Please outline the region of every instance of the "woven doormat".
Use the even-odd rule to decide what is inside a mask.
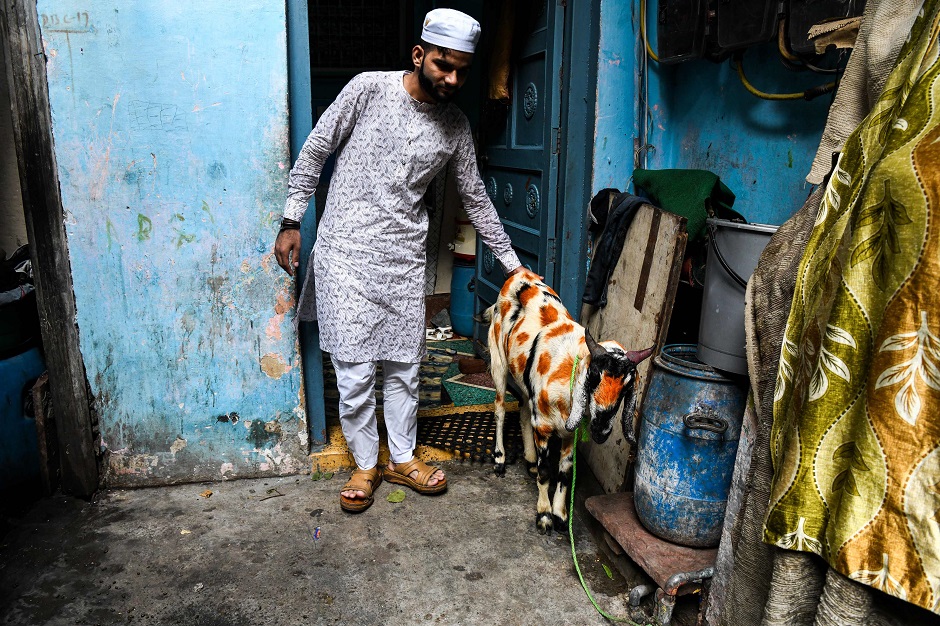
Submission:
[[[468,412],[463,414],[434,417],[426,417],[419,420],[417,438],[419,444],[450,450],[471,461],[493,463],[494,459],[496,429],[495,418],[492,412]],[[518,412],[506,414],[504,422],[504,443],[506,454],[506,464],[513,464],[522,453],[522,443]]]

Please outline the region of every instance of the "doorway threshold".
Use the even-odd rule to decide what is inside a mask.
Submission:
[[[328,443],[319,451],[309,455],[312,473],[325,473],[352,470],[356,465],[352,454],[348,448],[339,423],[331,423],[327,425],[328,437]],[[457,459],[458,455],[453,452],[434,447],[419,444],[415,450],[415,456],[425,462],[443,462]],[[388,463],[389,455],[384,427],[380,424],[380,431],[379,466],[384,466]]]

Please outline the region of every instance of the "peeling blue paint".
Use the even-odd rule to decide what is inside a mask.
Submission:
[[[292,323],[293,284],[275,263],[271,250],[285,193],[289,165],[285,4],[246,0],[235,11],[230,3],[212,0],[194,5],[171,3],[128,8],[116,1],[93,4],[39,0],[57,156],[77,305],[81,349],[101,420],[102,445],[110,455],[108,480],[116,486],[293,472],[306,466],[307,438],[296,337]],[[51,26],[76,13],[83,16],[80,27]],[[224,423],[217,417],[242,416]]]

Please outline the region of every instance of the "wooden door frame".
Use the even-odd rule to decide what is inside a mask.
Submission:
[[[288,91],[289,96],[288,111],[291,164],[296,160],[307,137],[313,127],[312,90],[309,20],[307,0],[287,0],[286,8],[287,24]],[[318,322],[298,322],[298,330],[305,403],[311,452],[320,452],[329,441],[326,421],[323,374],[323,355],[320,348]],[[310,209],[305,213],[301,228],[301,237],[306,241],[315,241],[317,224],[315,201],[312,196]],[[299,308],[300,285],[305,272],[313,269],[307,267],[307,259],[303,258],[295,280],[296,294]]]
[[[35,0],[2,0],[0,7],[0,26],[3,30],[15,143],[22,195],[43,343],[58,439],[62,491],[79,497],[89,497],[97,490],[99,474],[98,462],[94,449],[91,398],[80,348],[76,307],[54,145],[46,66]]]
[[[575,315],[580,311],[586,276],[588,217],[588,207],[593,194],[594,146],[597,88],[597,67],[600,32],[600,3],[593,0],[568,0],[564,3],[565,23],[561,109],[561,137],[556,228],[556,264],[555,287],[565,306]],[[588,45],[574,45],[573,40],[576,32],[579,38],[587,37]]]

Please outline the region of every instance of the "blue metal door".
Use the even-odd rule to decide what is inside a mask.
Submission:
[[[557,198],[560,143],[562,46],[564,31],[564,8],[554,0],[543,0],[532,15],[521,12],[516,15],[516,23],[531,25],[512,60],[511,104],[507,106],[497,132],[486,138],[482,150],[482,175],[489,195],[497,209],[523,265],[543,276],[550,285],[555,284]],[[482,242],[478,244],[477,289],[479,311],[494,303],[505,278],[502,268],[490,250]],[[486,339],[477,328],[477,340],[485,344]]]

